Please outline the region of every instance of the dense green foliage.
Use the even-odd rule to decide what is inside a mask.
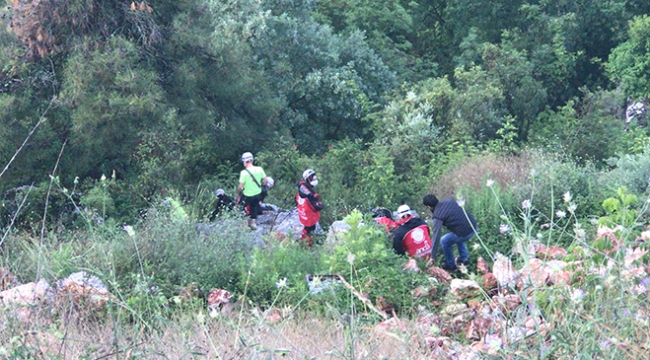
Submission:
[[[204,222],[213,207],[213,189],[221,187],[234,196],[241,153],[248,150],[277,182],[267,201],[283,208],[293,207],[296,183],[305,167],[315,168],[321,180],[318,189],[326,205],[321,222],[324,228],[358,210],[364,212],[379,205],[393,209],[404,202],[426,215],[420,199],[428,192],[465,199],[467,209],[479,219],[484,251],[509,251],[512,247],[499,232],[502,214],[520,211],[523,199],[531,199],[538,214],[552,214],[566,207],[561,195],[569,192],[580,205],[571,214],[582,221],[606,215],[601,202],[623,187],[638,198],[646,197],[650,167],[647,123],[624,124],[627,102],[648,100],[648,7],[643,1],[441,1],[277,0],[264,2],[195,0],[122,3],[90,0],[34,2],[6,1],[0,31],[0,164],[1,220],[3,236],[19,230],[57,234],[75,230],[88,231],[98,224],[106,228],[139,223],[169,195],[183,203],[191,221]],[[267,255],[266,250],[252,251],[252,266],[233,252],[229,262],[244,261],[244,266],[217,274],[198,267],[193,280],[224,286],[236,282],[233,290],[244,291],[240,279],[250,273],[260,302],[273,295],[262,290],[290,267],[301,273],[317,270],[316,263],[305,260],[311,255],[281,248]],[[119,264],[125,269],[141,268],[142,276],[157,273],[156,264],[171,262],[171,255],[199,249],[204,241],[188,235],[190,228],[173,227],[162,230],[168,242],[145,241],[143,263]],[[163,285],[178,286],[191,280],[181,262],[156,278]],[[190,263],[217,261],[203,252]],[[552,241],[570,246],[571,236],[555,236]],[[497,182],[488,192],[487,180]]]
[[[46,181],[56,162],[62,185],[70,187],[77,176],[84,182],[115,172],[138,207],[144,207],[139,198],[149,199],[163,188],[176,188],[185,193],[202,180],[227,177],[241,151],[278,151],[281,147],[296,145],[299,153],[310,156],[329,152],[340,142],[362,140],[360,149],[373,155],[355,157],[382,164],[391,157],[409,158],[421,164],[430,164],[432,154],[458,152],[460,147],[474,147],[499,138],[498,132],[508,121],[516,130],[515,143],[557,147],[570,158],[600,161],[629,150],[631,143],[608,141],[622,136],[621,120],[626,97],[636,101],[647,97],[648,9],[642,2],[619,1],[425,1],[417,3],[400,1],[311,1],[224,2],[200,0],[109,3],[93,0],[53,1],[7,3],[0,32],[0,131],[4,140],[0,146],[0,160],[6,165],[38,120],[44,120],[4,176],[0,190]],[[371,187],[405,180],[400,177],[426,174],[406,163],[395,163],[378,183],[373,178],[381,175],[370,168],[356,179],[376,182],[370,186],[370,202],[400,202]],[[425,138],[407,157],[400,142],[421,141],[406,136]],[[295,182],[296,173],[284,174],[279,180]],[[117,209],[121,215],[133,214]]]
[[[258,332],[271,311],[294,316],[296,308],[335,319],[348,337],[344,357],[353,359],[357,321],[374,321],[394,310],[402,319],[428,313],[440,314],[449,287],[425,272],[405,271],[406,257],[395,255],[388,233],[369,218],[368,211],[379,206],[393,210],[406,202],[425,219],[431,213],[420,203],[426,193],[458,200],[477,220],[479,232],[470,242],[470,274],[456,275],[481,281],[475,270],[478,256],[490,262],[497,251],[520,265],[527,262],[526,247],[532,244],[559,245],[567,249],[575,288],[549,287],[547,291],[517,290],[522,303],[511,315],[512,322],[527,314],[554,322],[552,333],[530,336],[500,349],[499,356],[571,357],[577,348],[589,358],[641,357],[647,349],[647,298],[630,291],[648,281],[623,276],[625,250],[647,251],[650,196],[650,110],[626,124],[627,106],[635,101],[650,106],[650,4],[644,0],[373,0],[279,0],[257,1],[206,0],[148,1],[54,0],[29,1],[5,0],[0,11],[0,268],[14,273],[22,283],[43,278],[51,283],[82,269],[100,278],[114,297],[93,326],[127,328],[137,334],[125,342],[141,347],[140,339],[168,326],[176,316],[195,315],[205,337],[205,301],[178,296],[182,288],[193,295],[212,288],[229,290],[239,312],[231,350],[250,345],[262,353],[267,351],[239,331],[245,313]],[[242,152],[248,151],[276,182],[265,201],[286,210],[294,207],[297,182],[305,168],[315,169],[320,181],[317,190],[325,204],[320,223],[326,232],[334,221],[345,220],[351,229],[334,241],[319,235],[313,249],[291,239],[294,234],[252,235],[238,211],[209,222],[217,187],[234,197]],[[34,329],[13,328],[7,322],[0,353],[22,359],[31,356],[15,343]],[[416,338],[408,331],[404,340],[404,348],[410,348]],[[442,331],[432,324],[424,335],[428,339]],[[648,256],[644,251],[635,261],[647,268]],[[330,275],[311,282],[305,281],[308,274]],[[322,284],[340,275],[347,279],[345,286],[336,280]],[[116,331],[114,354],[120,354]]]

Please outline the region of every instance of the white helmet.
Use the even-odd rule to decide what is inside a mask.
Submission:
[[[407,216],[411,215],[411,210],[409,206],[404,204],[398,207],[397,212],[398,217],[401,219],[405,218]]]
[[[303,180],[307,180],[316,173],[315,172],[313,169],[308,169],[304,171],[302,175],[303,179]]]
[[[225,193],[225,191],[224,190],[220,188],[219,190],[218,188],[215,192],[216,197],[217,196],[224,195]]]
[[[273,187],[274,186],[274,182],[273,178],[272,178],[268,176],[266,178],[266,183],[267,189],[269,189]]]
[[[251,161],[253,161],[253,157],[252,153],[248,152],[246,152],[242,154],[241,161],[244,163]]]

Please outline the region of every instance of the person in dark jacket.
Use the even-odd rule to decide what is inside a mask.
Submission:
[[[429,226],[423,219],[413,216],[409,205],[402,205],[397,209],[399,226],[393,232],[393,248],[398,255],[407,254],[411,257],[427,259],[431,254],[432,245]]]
[[[452,198],[449,198],[439,201],[434,194],[428,194],[423,199],[423,204],[427,206],[432,212],[433,222],[433,229],[432,236],[433,246],[431,258],[434,261],[438,248],[438,244],[442,244],[443,251],[445,258],[445,262],[441,267],[446,270],[453,271],[457,269],[457,265],[468,263],[469,255],[467,249],[466,242],[477,232],[477,225],[475,219],[468,213]],[[453,248],[454,243],[457,245],[459,254],[458,259],[454,259]],[[441,237],[442,226],[447,228],[450,232]]]
[[[234,209],[235,205],[235,201],[232,198],[225,194],[225,191],[222,189],[216,189],[215,194],[217,199],[217,203],[215,209],[211,214],[209,218],[210,221],[214,221],[217,215],[219,215],[222,211],[226,210],[230,211]]]
[[[318,183],[318,179],[314,170],[312,169],[308,169],[303,172],[303,178],[298,185],[298,192],[296,196],[296,200],[299,220],[303,226],[302,234],[300,240],[304,240],[306,245],[310,247],[313,245],[313,239],[312,235],[320,218],[320,211],[324,209],[324,205],[319,195],[315,192],[314,188]]]

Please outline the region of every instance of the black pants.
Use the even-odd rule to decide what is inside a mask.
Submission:
[[[249,207],[250,213],[250,217],[251,219],[255,219],[257,218],[260,206],[260,202],[262,197],[261,193],[251,197],[245,197],[245,202]]]

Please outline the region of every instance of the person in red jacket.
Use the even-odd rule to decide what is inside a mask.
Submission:
[[[397,209],[399,227],[393,231],[393,247],[396,253],[400,255],[407,253],[410,257],[426,259],[430,258],[432,247],[429,225],[422,219],[413,215],[408,205],[402,205]]]
[[[315,191],[314,188],[319,183],[315,171],[312,169],[308,169],[303,172],[302,180],[298,183],[298,192],[296,196],[296,200],[299,219],[304,228],[303,228],[300,240],[304,240],[306,245],[310,247],[313,245],[313,239],[312,235],[320,218],[320,211],[325,207],[319,196]]]
[[[376,222],[384,226],[385,230],[390,234],[393,230],[399,226],[393,219],[391,212],[387,209],[383,208],[376,208],[373,212],[372,218]]]

